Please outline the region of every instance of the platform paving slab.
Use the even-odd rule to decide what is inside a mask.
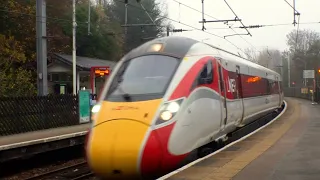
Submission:
[[[320,180],[320,105],[311,105],[310,101],[291,98],[298,102],[298,106],[301,110],[299,114],[293,114],[297,120],[289,130],[283,135],[279,141],[278,141],[264,153],[247,166],[232,179],[237,180],[246,180],[250,179],[269,180]]]
[[[83,124],[79,125],[65,127],[55,128],[43,130],[24,133],[6,136],[0,136],[0,151],[18,147],[31,145],[41,143],[67,138],[76,137],[74,136],[84,135],[90,127],[90,124]]]
[[[261,160],[261,164],[257,164],[253,165],[258,159],[271,151],[273,147],[278,143],[281,142],[285,135],[301,121],[305,113],[311,113],[304,106],[308,105],[309,101],[292,98],[286,98],[288,105],[286,112],[277,120],[265,128],[253,135],[240,142],[198,163],[168,178],[170,180],[219,180],[226,179],[249,180],[263,179],[263,177],[270,177],[269,179],[278,179],[277,171],[274,171],[275,176],[263,174],[260,174],[256,169],[262,170],[269,163],[263,163],[267,160]],[[311,112],[319,115],[320,117],[320,112]],[[278,166],[284,168],[284,164]],[[279,161],[281,159],[273,157]],[[320,130],[319,133],[319,137],[320,137]]]

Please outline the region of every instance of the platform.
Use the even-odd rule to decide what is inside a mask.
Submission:
[[[0,151],[15,148],[19,148],[24,146],[28,146],[37,144],[42,143],[53,141],[70,138],[78,136],[85,135],[90,126],[89,124],[82,124],[80,125],[79,125],[64,127],[49,129],[38,131],[29,132],[25,133],[12,135],[8,136],[0,136]]]
[[[258,132],[243,140],[214,154],[198,160],[173,172],[159,179],[178,180],[225,180],[229,179],[240,180],[304,180],[320,180],[320,106],[316,105],[311,105],[311,101],[293,98],[285,98],[288,107],[282,116]]]

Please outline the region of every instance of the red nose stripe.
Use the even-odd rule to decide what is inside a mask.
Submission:
[[[204,57],[196,62],[189,70],[184,77],[180,82],[170,97],[169,100],[171,100],[183,97],[188,97],[190,93],[190,89],[192,85],[192,84],[203,66],[208,60],[212,59],[212,57]]]
[[[172,170],[177,167],[177,165],[189,154],[177,155],[179,156],[173,155],[168,151],[168,144],[170,135],[175,124],[176,123],[174,123],[167,126],[152,131],[144,149],[141,164],[141,170],[143,174],[153,174],[157,172],[161,173],[165,173]],[[160,146],[157,146],[158,142],[160,142]]]

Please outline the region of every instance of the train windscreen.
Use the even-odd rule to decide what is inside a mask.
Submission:
[[[155,99],[163,97],[164,94],[179,64],[179,59],[172,57],[160,55],[148,55],[139,57],[126,61],[122,64],[114,78],[108,91],[105,100],[121,102],[126,101],[139,101]]]

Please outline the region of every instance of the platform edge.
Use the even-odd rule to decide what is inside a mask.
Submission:
[[[44,138],[33,140],[27,141],[16,143],[4,145],[0,146],[0,151],[16,148],[24,146],[27,146],[37,144],[49,142],[59,140],[70,138],[71,138],[84,135],[88,132],[86,131],[83,131],[79,132],[72,133],[61,135],[55,136]]]
[[[279,114],[272,120],[263,126],[250,133],[243,137],[225,146],[217,151],[206,156],[202,158],[196,160],[174,171],[159,178],[156,180],[163,180],[168,178],[182,171],[187,169],[192,166],[222,151],[242,141],[258,132],[271,124],[277,120],[286,112],[288,105],[288,103],[284,100],[285,107],[284,108],[280,114]]]

